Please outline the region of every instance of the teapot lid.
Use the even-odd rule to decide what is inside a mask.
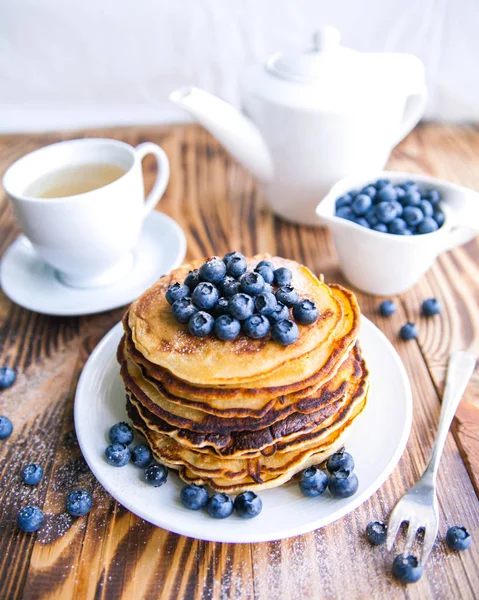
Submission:
[[[334,27],[326,26],[319,29],[313,36],[313,47],[299,52],[281,53],[273,55],[266,62],[266,69],[272,74],[283,79],[306,84],[328,83],[330,77],[335,84],[344,77],[351,79],[359,76],[357,60],[361,53],[340,45],[340,32]]]

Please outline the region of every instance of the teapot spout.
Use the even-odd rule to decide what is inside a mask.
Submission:
[[[211,94],[195,87],[189,86],[174,91],[170,96],[170,100],[185,109],[191,114],[220,142],[231,155],[235,158],[249,171],[260,180],[267,181],[271,179],[273,174],[273,165],[270,154],[262,135],[254,123],[231,105]]]

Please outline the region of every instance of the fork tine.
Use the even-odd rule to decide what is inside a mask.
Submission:
[[[420,526],[419,521],[412,516],[408,524],[408,528],[406,542],[404,552],[404,554],[409,554],[409,552],[416,536],[417,531]]]
[[[437,536],[438,530],[438,523],[437,521],[434,523],[429,523],[425,530],[424,535],[424,541],[421,556],[421,561],[424,567],[427,560],[432,549]]]
[[[400,527],[403,521],[407,520],[401,513],[400,506],[400,502],[398,502],[392,512],[389,519],[388,524],[387,538],[386,542],[388,551],[391,551],[398,533]]]

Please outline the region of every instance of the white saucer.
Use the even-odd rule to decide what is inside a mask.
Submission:
[[[6,251],[0,266],[0,280],[3,291],[12,300],[21,306],[30,310],[50,315],[65,316],[83,315],[105,311],[130,303],[161,276],[180,265],[183,261],[186,251],[186,238],[181,228],[174,220],[162,213],[153,210],[145,219],[137,245],[134,251],[134,264],[130,273],[112,284],[98,288],[84,289],[68,287],[59,281],[53,269],[37,256],[30,242],[22,234]]]
[[[128,419],[125,408],[125,393],[116,358],[116,350],[123,332],[121,324],[117,324],[101,341],[85,365],[76,392],[74,414],[77,437],[84,457],[99,482],[117,501],[137,515],[153,524],[176,533],[209,541],[246,543],[276,540],[308,532],[328,524],[347,514],[368,499],[383,483],[395,467],[404,450],[410,431],[412,415],[412,398],[408,377],[397,353],[385,336],[363,316],[360,335],[361,346],[371,372],[371,389],[368,403],[363,413],[353,425],[345,447],[354,456],[360,489],[354,496],[341,500],[332,498],[328,492],[318,498],[308,498],[302,495],[296,482],[259,493],[263,502],[263,511],[254,519],[245,521],[234,514],[225,520],[215,520],[202,511],[190,511],[181,505],[179,498],[182,483],[174,471],[170,470],[167,483],[159,488],[153,488],[142,479],[142,471],[131,463],[119,469],[108,465],[104,458],[104,451],[108,443],[107,431],[115,423]]]

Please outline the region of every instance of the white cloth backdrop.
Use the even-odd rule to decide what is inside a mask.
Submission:
[[[168,103],[168,93],[179,85],[194,83],[237,103],[237,76],[243,65],[262,60],[275,51],[308,46],[313,31],[320,25],[331,24],[341,29],[343,44],[362,50],[406,51],[416,54],[426,63],[430,98],[426,117],[452,121],[479,120],[479,0],[0,0],[0,131],[21,131],[131,123],[159,123],[185,119],[184,113]]]

